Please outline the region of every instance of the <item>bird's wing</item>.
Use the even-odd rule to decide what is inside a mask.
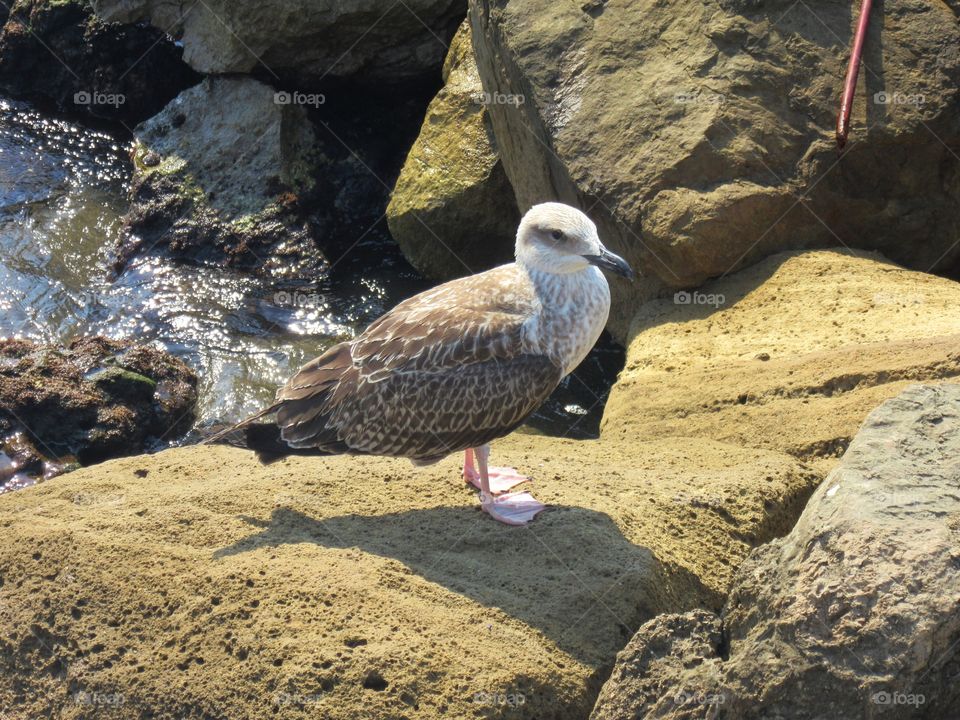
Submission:
[[[561,367],[547,357],[524,349],[522,340],[523,326],[534,310],[532,295],[516,291],[500,268],[484,283],[480,275],[446,284],[398,305],[353,341],[339,345],[302,368],[279,393],[277,417],[285,440],[293,447],[337,447],[357,452],[433,459],[461,449],[478,446],[512,431],[548,397],[564,375]]]

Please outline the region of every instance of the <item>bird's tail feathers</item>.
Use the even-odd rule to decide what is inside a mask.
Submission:
[[[234,436],[237,432],[246,428],[253,423],[272,413],[277,411],[279,405],[275,404],[247,418],[236,424],[219,431],[201,441],[200,444],[210,444],[226,442],[232,444],[231,440],[235,440]]]

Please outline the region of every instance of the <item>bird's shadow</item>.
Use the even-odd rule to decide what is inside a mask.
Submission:
[[[292,509],[276,508],[268,521],[244,516],[240,517],[261,530],[215,553],[216,558],[287,544],[313,543],[326,548],[356,548],[371,554],[397,560],[419,576],[491,608],[497,608],[543,633],[557,646],[580,661],[597,668],[607,667],[643,621],[673,605],[685,587],[687,598],[701,594],[689,592],[691,585],[703,587],[694,576],[673,566],[668,573],[648,548],[630,543],[607,514],[580,507],[554,507],[523,528],[502,526],[473,508],[443,506],[374,516],[350,514],[319,520]]]

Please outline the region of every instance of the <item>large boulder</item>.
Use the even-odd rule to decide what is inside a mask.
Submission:
[[[147,26],[127,26],[100,21],[93,15],[88,3],[81,0],[18,0],[0,5],[0,87],[6,93],[66,112],[85,114],[130,123],[138,122],[156,113],[181,90],[200,79],[181,59],[182,50],[160,30]]]
[[[955,718],[960,696],[956,673],[960,657],[960,434],[960,385],[946,385],[913,386],[871,413],[839,465],[815,493],[791,534],[755,551],[739,570],[722,619],[703,611],[660,617],[646,624],[623,650],[591,716],[592,720],[625,720],[629,718],[790,718],[794,720],[837,718]]]
[[[641,623],[659,612],[721,606],[733,571],[753,547],[788,531],[819,478],[788,456],[694,439],[620,445],[516,435],[496,444],[496,458],[534,476],[536,495],[552,506],[526,529],[509,528],[487,518],[459,477],[458,457],[419,470],[402,460],[357,457],[295,458],[264,467],[247,451],[219,446],[188,448],[103,463],[0,498],[0,707],[15,708],[26,717],[83,716],[94,706],[109,706],[111,717],[171,720],[187,717],[282,718],[584,718],[618,652]]]
[[[131,193],[132,206],[126,218],[117,267],[122,268],[133,256],[156,248],[167,249],[178,256],[200,261],[226,261],[233,265],[270,274],[314,274],[327,263],[298,207],[298,194],[308,191],[313,181],[311,161],[315,136],[303,106],[287,102],[268,85],[247,77],[213,77],[181,93],[158,114],[135,128],[134,171]]]
[[[419,136],[408,154],[387,208],[387,219],[391,233],[412,265],[429,278],[446,279],[474,273],[512,259],[516,232],[520,217],[499,154],[486,109],[490,99],[484,95],[471,45],[469,24],[465,22],[454,37],[443,70],[445,85],[429,105]]]
[[[875,254],[838,250],[780,254],[698,289],[641,305],[630,329],[626,364],[605,408],[601,431],[606,440],[625,442],[684,434],[742,445],[782,450],[811,462],[823,458],[828,465],[841,455],[868,411],[913,382],[960,376],[960,283],[902,268]]]
[[[98,462],[108,458],[144,452],[158,440],[173,441],[188,431],[195,419],[194,410],[197,398],[197,375],[180,360],[161,350],[131,342],[94,337],[77,339],[65,347],[44,346],[25,340],[0,340],[0,443],[0,450],[15,459],[11,472],[24,471],[50,476],[74,459],[84,464]],[[18,456],[47,463],[45,468],[26,468]],[[8,479],[0,471],[0,485]]]
[[[406,0],[392,5],[374,0],[349,0],[341,3],[328,0],[283,0],[267,2],[260,0],[210,0],[187,6],[163,0],[92,0],[96,13],[105,20],[129,23],[142,20],[180,38],[184,48],[184,59],[197,71],[210,74],[244,73],[263,68],[274,76],[292,74],[307,81],[349,77],[388,82],[415,79],[435,72],[442,63],[447,43],[465,14],[466,0]]]
[[[523,103],[492,104],[489,115],[521,212],[537,201],[556,199],[577,204],[595,216],[603,238],[647,275],[638,285],[616,281],[611,327],[621,338],[638,303],[665,290],[692,287],[783,250],[836,245],[879,250],[902,264],[925,271],[960,271],[960,169],[953,149],[960,144],[960,30],[956,5],[905,0],[877,8],[869,30],[848,149],[838,158],[833,131],[853,30],[852,4],[830,0],[654,0],[557,3],[552,0],[470,0],[470,19],[480,75],[486,92],[525,98]]]

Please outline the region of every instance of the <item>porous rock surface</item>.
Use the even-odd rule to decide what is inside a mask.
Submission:
[[[591,716],[592,720],[623,720],[637,717],[683,719],[711,717],[823,720],[838,718],[954,718],[960,699],[957,671],[960,657],[960,384],[913,385],[871,412],[838,466],[815,492],[792,532],[753,552],[737,573],[722,619],[704,611],[658,617],[644,625],[621,654]]]
[[[0,707],[15,707],[26,716],[84,717],[98,700],[116,718],[343,718],[584,718],[618,651],[642,622],[659,613],[704,605],[718,610],[733,571],[753,546],[787,532],[819,477],[788,456],[692,439],[635,444],[629,448],[516,434],[496,444],[496,458],[534,476],[536,495],[552,507],[527,528],[508,528],[482,514],[460,478],[457,457],[420,470],[401,460],[356,457],[294,458],[264,467],[247,451],[219,446],[186,448],[108,462],[0,498],[0,649]]]
[[[748,446],[782,450],[809,461],[823,462],[825,471],[841,455],[869,411],[913,382],[960,377],[960,283],[903,268],[877,255],[841,249],[780,254],[697,289],[641,305],[631,327],[626,365],[610,395],[601,429],[604,439],[624,441],[685,434]]]

